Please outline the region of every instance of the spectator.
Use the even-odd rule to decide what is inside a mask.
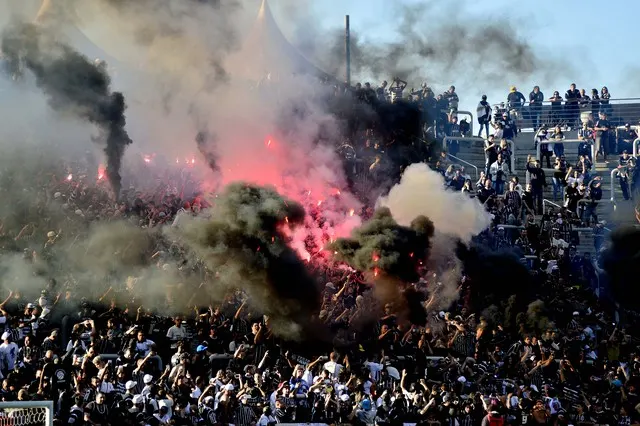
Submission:
[[[455,86],[452,85],[443,95],[443,99],[447,102],[447,113],[454,113],[458,111],[459,97],[455,90]]]
[[[544,94],[540,90],[539,86],[534,86],[533,90],[529,95],[529,110],[532,122],[532,125],[534,132],[538,130],[542,122],[542,107],[544,99]]]
[[[491,119],[492,109],[490,105],[487,101],[487,96],[482,94],[482,98],[477,107],[477,117],[479,125],[478,137],[481,137],[483,128],[484,128],[486,134],[486,138],[489,138],[489,126]]]
[[[550,119],[550,123],[554,126],[562,124],[563,120],[562,111],[562,99],[558,91],[554,91],[553,96],[549,100],[551,103]]]
[[[576,86],[573,82],[565,94],[566,103],[565,104],[565,116],[567,121],[567,125],[571,127],[576,127],[579,120],[579,112],[580,92],[576,88]]]
[[[560,195],[560,199],[564,199],[564,189],[566,185],[565,176],[566,178],[568,165],[563,154],[562,156],[556,157],[554,168],[554,174],[552,179],[553,185],[553,193],[554,201],[558,200],[558,194]]]
[[[591,112],[593,117],[598,117],[598,115],[600,111],[600,98],[599,93],[597,89],[593,88],[591,92]]]
[[[494,183],[494,188],[497,195],[502,195],[504,191],[505,182],[507,182],[509,178],[509,166],[504,160],[501,154],[498,154],[497,159],[490,167],[490,174],[491,178]]]
[[[633,144],[636,139],[638,139],[638,135],[635,129],[632,129],[629,123],[626,123],[623,130],[618,134],[617,142],[618,148],[616,152],[620,154],[624,151],[633,152]]]
[[[529,154],[527,161],[526,171],[529,173],[530,177],[531,190],[537,214],[542,214],[543,210],[543,190],[547,185],[544,171],[541,167],[540,160],[534,159]]]
[[[588,122],[583,122],[582,127],[578,133],[578,138],[581,142],[578,146],[578,156],[585,156],[592,160],[592,148],[594,141],[593,130],[589,126]]]
[[[555,141],[561,141],[565,139],[564,134],[560,126],[556,126],[550,138]],[[564,143],[555,142],[553,145],[553,152],[555,157],[559,157],[564,155]]]
[[[605,86],[601,88],[600,99],[600,111],[605,113],[608,117],[612,112],[612,108],[609,102],[611,96],[606,86]]]
[[[388,83],[385,79],[381,84],[376,90],[376,92],[377,98],[379,102],[386,102],[387,100],[387,87]]]
[[[402,99],[404,90],[408,83],[398,78],[394,78],[388,90],[390,94],[391,98],[391,102],[394,103]]]
[[[604,110],[599,113],[599,118],[596,123],[594,129],[596,133],[595,140],[595,146],[596,158],[593,160],[597,161],[598,154],[601,154],[605,163],[607,163],[607,156],[609,152],[609,133],[611,130],[611,125],[607,118],[607,114]]]

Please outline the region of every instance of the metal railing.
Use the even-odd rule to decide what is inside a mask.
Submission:
[[[544,144],[552,145],[559,144],[565,144],[584,143],[584,140],[574,139],[555,140],[551,139],[552,140],[547,140],[541,141],[537,143],[536,150],[536,159],[542,161],[541,156],[541,145]],[[591,154],[592,152],[592,158],[595,159],[595,145],[590,143]]]
[[[544,199],[542,200],[543,204],[543,214],[546,214],[547,210],[546,209],[547,204],[551,205],[559,209],[560,209],[564,208],[560,205],[547,199]]]
[[[610,200],[614,205],[614,210],[615,208],[615,194],[614,185],[615,175],[619,175],[620,171],[617,169],[613,169],[610,174]]]
[[[450,154],[447,156],[459,162],[469,166],[473,168],[475,171],[475,180],[477,181],[479,178],[479,174],[478,167],[469,162],[468,162]]]
[[[640,120],[640,98],[620,98],[616,99],[609,99],[607,104],[597,103],[590,103],[587,107],[573,106],[567,107],[564,98],[560,106],[552,107],[551,101],[543,101],[541,106],[534,108],[528,105],[522,106],[519,110],[522,116],[519,121],[519,128],[527,132],[535,132],[533,125],[533,121],[534,114],[540,117],[538,127],[543,124],[549,126],[554,126],[558,124],[564,124],[577,125],[588,117],[588,114],[596,114],[602,110],[607,111],[609,121],[615,122],[615,124],[636,123]],[[502,103],[491,105],[495,113],[497,108],[506,109],[507,102]],[[594,115],[593,120],[598,118]]]
[[[639,138],[633,141],[633,143],[632,148],[633,146],[633,156],[636,157],[638,156],[638,148],[640,144],[640,138]]]
[[[454,140],[472,142],[482,142],[483,154],[484,156],[484,144],[487,139],[479,137],[474,136],[468,137],[463,137],[447,136],[443,138],[443,150],[447,150],[447,142],[450,140]],[[511,171],[515,173],[516,155],[516,146],[512,140],[506,140],[511,150],[511,156],[510,161]]]

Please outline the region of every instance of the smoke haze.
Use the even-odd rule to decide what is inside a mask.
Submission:
[[[399,224],[407,226],[418,214],[428,217],[433,223],[437,232],[456,237],[465,242],[469,242],[471,238],[487,228],[490,222],[490,217],[481,204],[463,193],[445,190],[442,176],[429,168],[426,164],[412,164],[405,170],[400,183],[391,188],[388,195],[381,198],[377,203],[381,206],[388,207],[394,218]]]

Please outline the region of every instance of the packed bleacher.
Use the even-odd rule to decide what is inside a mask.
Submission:
[[[554,100],[549,117],[541,113],[543,96],[534,90],[528,101],[512,87],[505,107],[495,108],[482,99],[476,119],[487,137],[482,146],[484,158],[476,177],[458,156],[471,134],[470,121],[458,120],[459,97],[453,86],[437,97],[427,85],[402,102],[407,83],[396,79],[375,89],[366,84],[346,93],[337,89],[337,97],[354,96],[356,105],[410,102],[418,112],[420,135],[381,128],[382,121],[355,120],[346,142],[337,144],[352,191],[371,206],[370,188],[391,186],[409,161],[425,161],[443,175],[442,185],[475,198],[492,214],[492,225],[473,242],[495,253],[495,276],[464,269],[456,285],[458,295],[445,307],[437,307],[447,274],[422,268],[419,280],[409,286],[424,298],[426,321],[412,322],[395,303],[380,304],[372,293],[370,276],[331,264],[314,264],[322,291],[322,307],[317,317],[334,332],[332,342],[299,344],[275,336],[269,316],[250,309],[243,291],[231,291],[224,303],[196,302],[194,306],[170,306],[170,311],[153,310],[135,296],[135,277],[89,299],[80,296],[73,276],[62,282],[49,278],[43,288],[21,287],[20,277],[3,284],[0,322],[4,327],[0,349],[3,402],[54,400],[55,425],[272,425],[280,423],[361,424],[502,425],[636,424],[640,419],[640,398],[637,390],[640,366],[637,320],[630,312],[622,316],[601,280],[601,264],[587,252],[578,253],[579,236],[571,227],[592,226],[596,254],[605,242],[605,226],[598,218],[595,204],[602,199],[601,177],[594,173],[591,144],[604,154],[617,154],[620,183],[626,178],[628,199],[635,195],[635,160],[626,144],[636,139],[626,134],[613,145],[612,124],[606,123],[608,92],[599,96],[598,122],[582,124],[584,145],[577,158],[568,158],[558,142],[567,128],[579,127],[584,95]],[[114,206],[106,183],[93,179],[82,163],[41,171],[45,179],[24,182],[33,202],[22,209],[20,227],[6,220],[1,227],[2,253],[20,253],[37,274],[39,264],[55,256],[56,246],[87,234],[95,222],[124,220],[143,228],[173,226],[182,215],[199,215],[208,205],[184,164],[174,173],[150,178],[161,185],[142,189],[131,185]],[[535,121],[536,140],[545,156],[526,158],[526,180],[517,176],[512,146],[526,143],[527,120]],[[160,275],[181,258],[180,250],[157,243],[147,255]],[[543,208],[543,189],[551,184],[560,208]],[[204,284],[215,285],[215,272],[198,266]],[[60,211],[54,221],[41,220],[42,211]],[[490,282],[504,272],[514,280],[526,282]],[[180,274],[193,274],[187,267]]]

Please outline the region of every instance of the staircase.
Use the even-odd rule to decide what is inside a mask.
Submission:
[[[613,188],[616,205],[615,209],[608,201],[611,197],[611,171],[617,166],[617,156],[612,156],[608,164],[601,161],[597,162],[592,170],[592,175],[602,176],[603,201],[597,208],[598,219],[606,221],[608,227],[630,224],[636,224],[634,213],[634,201],[624,201],[617,179],[614,179]],[[526,168],[528,155],[535,157],[536,153],[532,133],[521,133],[514,141],[515,168],[514,172],[518,177],[520,182],[523,186],[527,183]],[[483,141],[461,139],[460,150],[457,157],[465,162],[473,164],[479,171],[484,170],[485,162]],[[583,228],[579,231],[580,243],[577,248],[578,253],[595,253],[593,242],[593,234],[591,228]],[[575,164],[578,154],[578,143],[565,143],[565,156],[570,164]],[[545,168],[548,185],[544,192],[544,198],[553,202],[553,187],[551,181],[553,170]],[[577,132],[567,131],[565,135],[566,140],[577,139]],[[473,172],[468,165],[463,164],[468,174],[473,178],[475,177],[475,168]],[[562,202],[558,193],[558,200],[554,202],[560,206]]]

